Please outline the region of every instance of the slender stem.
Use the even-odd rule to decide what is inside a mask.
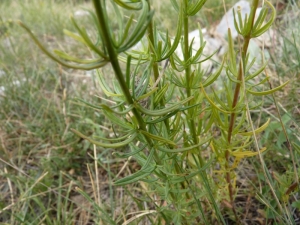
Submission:
[[[153,46],[154,46],[154,31],[153,22],[152,20],[149,24],[148,29],[148,33],[149,39]],[[158,62],[154,62],[153,65],[153,71],[155,82],[159,79],[159,71]],[[170,129],[169,120],[164,120],[164,122],[168,131],[170,131]],[[160,101],[161,106],[164,106],[165,104],[165,102],[163,98]],[[147,0],[148,4],[149,10],[151,10],[150,2],[151,1]],[[155,50],[150,49],[150,51],[152,51],[153,52]]]
[[[101,3],[101,1],[97,0],[93,0],[93,1],[99,21],[102,26],[101,27],[103,35],[103,40],[107,48],[108,54],[117,79],[120,85],[124,95],[126,98],[128,104],[133,104],[134,102],[125,82],[123,74],[118,61],[117,53],[114,48],[110,39],[108,31],[108,27],[103,14]],[[147,131],[147,129],[144,121],[142,117],[138,111],[134,108],[133,107],[132,112],[138,121],[139,127],[142,130]],[[145,136],[144,136],[150,149],[154,148],[154,144],[153,142],[149,137]],[[161,164],[161,160],[159,156],[155,150],[154,155],[155,161],[159,164]],[[170,195],[171,195],[172,199],[176,200],[176,196],[171,191]],[[167,179],[165,175],[166,174],[160,173],[160,177],[161,175],[165,181]]]
[[[148,29],[148,33],[149,39],[153,46],[154,46],[154,35],[153,22],[150,22]],[[159,79],[159,71],[158,64],[159,63],[155,62],[153,64],[153,70],[155,82]],[[175,165],[174,163],[176,173],[178,174],[182,174],[183,172],[183,171],[179,164],[177,160],[175,158]],[[167,120],[164,120],[164,123],[168,132],[170,132],[170,126],[168,118]],[[182,189],[186,189],[186,186],[184,182],[180,182]],[[165,102],[163,98],[160,101],[160,105],[163,106],[165,105]],[[151,1],[147,0],[149,8],[149,10],[151,9],[150,2]],[[190,197],[188,191],[186,194],[187,199],[191,198]],[[173,145],[169,145],[169,148],[173,149]],[[155,50],[151,50],[152,52]],[[166,69],[165,67],[164,69]]]
[[[244,63],[244,60],[246,57],[247,52],[249,44],[251,37],[251,33],[254,22],[255,16],[253,16],[251,23],[251,28],[249,31],[249,33],[244,36],[244,43],[242,48],[241,57],[239,65],[238,78],[237,77],[238,82],[236,85],[236,87],[234,93],[234,98],[232,104],[232,108],[233,110],[236,106],[237,105],[240,92],[240,89],[242,81],[243,71],[243,67],[242,63]],[[231,143],[232,133],[235,121],[236,113],[232,112],[231,114],[228,132],[228,136],[227,137],[228,143]],[[252,7],[255,12],[258,6],[259,0],[253,0],[251,9]]]
[[[239,63],[238,77],[237,78],[238,82],[235,87],[234,96],[232,104],[232,110],[236,107],[238,102],[240,91],[241,85],[243,80],[244,70],[244,65],[247,52],[249,44],[251,37],[251,33],[254,22],[255,15],[254,17],[253,15],[252,20],[248,26],[250,25],[252,29],[249,29],[249,33],[244,36],[244,42],[243,46],[241,50],[241,57]],[[228,190],[232,207],[232,210],[238,223],[240,223],[235,207],[233,194],[234,196],[234,188],[232,185],[230,174],[230,153],[228,149],[225,152],[225,156],[226,162],[225,166],[227,171],[225,177],[226,181],[228,184]],[[236,114],[235,112],[232,112],[230,118],[228,133],[227,140],[229,145],[231,142],[232,138],[232,134],[235,122]],[[252,10],[256,11],[258,4],[259,0],[253,0],[252,5]]]
[[[183,38],[184,36],[184,47],[183,51],[184,61],[187,62],[190,57],[189,46],[189,30],[188,26],[189,18],[187,14],[188,1],[183,1],[184,13],[183,23],[184,33]],[[196,123],[193,117],[193,114],[191,109],[190,109],[186,112],[188,113],[187,117],[188,121],[187,121],[194,144],[198,144],[199,143],[199,139],[197,138],[196,129]],[[192,95],[192,91],[190,86],[191,72],[191,64],[190,64],[185,68],[186,88],[187,97],[189,97]],[[199,151],[197,155],[192,155],[192,157],[196,164],[198,164],[196,160],[196,156],[197,157],[200,167],[204,167],[204,162],[201,155],[200,149],[199,147]],[[203,182],[207,181],[207,174],[202,172],[200,172],[203,180],[205,181]],[[190,106],[192,104],[191,101],[187,104]],[[189,185],[189,184],[186,179],[187,184]]]
[[[154,33],[153,26],[153,22],[152,20],[149,24],[148,29],[148,34],[150,42],[154,45]],[[159,77],[159,71],[157,62],[154,62],[153,65],[153,70],[155,82]],[[151,9],[150,3],[149,0],[147,0],[148,4],[149,10]],[[153,50],[151,48],[151,50],[153,54]]]
[[[237,105],[240,92],[241,85],[243,72],[243,68],[242,63],[243,63],[246,56],[247,51],[250,40],[250,37],[245,37],[244,40],[244,44],[242,50],[242,58],[240,59],[239,66],[238,81],[239,81],[236,85],[235,91],[234,92],[234,96],[232,104],[232,108],[233,110],[236,106]],[[231,144],[232,133],[235,121],[236,114],[237,113],[233,112],[231,114],[229,126],[227,139],[229,144],[230,142]]]
[[[134,104],[133,98],[132,97],[126,84],[118,59],[118,55],[111,41],[108,30],[108,25],[105,20],[104,15],[102,10],[103,6],[101,5],[101,1],[97,0],[93,0],[94,6],[95,7],[98,19],[101,26],[103,36],[102,37],[108,52],[111,63],[112,66],[115,73],[115,75],[120,85],[127,102],[130,105]],[[139,125],[139,129],[146,131],[147,131],[147,129],[144,121],[142,117],[136,108],[133,108],[132,111],[137,120]],[[153,147],[153,143],[151,139],[149,137],[145,136],[145,138],[151,149]],[[155,152],[155,156],[156,160],[160,161],[156,151]]]
[[[228,190],[230,199],[231,207],[232,205],[232,210],[236,220],[237,224],[241,224],[240,223],[235,207],[234,196],[234,188],[231,181],[230,170],[229,162],[230,154],[228,150],[226,150],[225,153],[226,164],[225,165],[226,171],[225,178],[228,185]]]
[[[259,158],[261,162],[261,164],[263,168],[263,173],[267,183],[268,184],[273,195],[281,211],[283,212],[283,209],[278,198],[270,180],[266,167],[259,149],[257,138],[254,132],[254,127],[251,118],[249,106],[246,94],[245,93],[245,98],[247,114],[248,119],[250,122],[252,132],[253,130],[254,143],[255,143]],[[244,44],[241,53],[240,66],[238,80],[241,82],[237,84],[237,85],[236,89],[241,87],[240,86],[242,82],[245,86],[244,82],[245,82],[243,75],[244,75],[244,70],[246,54],[248,49],[248,47],[251,37],[251,32],[253,27],[254,21],[255,16],[253,16],[251,23],[251,28],[249,32],[249,33],[244,36]],[[256,11],[256,8],[257,10],[259,0],[253,0],[251,9]],[[231,137],[228,136],[229,143],[230,143]],[[237,91],[237,99],[238,97],[239,91]],[[275,101],[276,106],[277,106],[277,102]],[[233,101],[234,105],[235,101]],[[272,89],[271,85],[270,88]],[[277,109],[278,111],[278,106]],[[233,124],[232,127],[233,129]]]
[[[187,14],[185,13],[183,21],[184,29],[184,49],[183,54],[185,62],[187,62],[190,57],[189,46],[189,35],[188,20],[189,18]],[[194,144],[198,144],[199,141],[197,137],[196,130],[196,123],[193,117],[192,113],[192,109],[188,109],[188,124],[193,140]],[[190,84],[191,74],[191,66],[190,64],[185,68],[186,88],[187,97],[189,97],[192,95],[191,90]],[[201,168],[204,164],[204,162],[200,154],[198,154],[198,158]],[[184,12],[188,11],[187,10],[188,2],[184,0],[183,7],[185,7]],[[193,102],[189,101],[188,103],[189,107],[192,103]]]

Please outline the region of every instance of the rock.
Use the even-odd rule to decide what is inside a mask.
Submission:
[[[0,78],[5,76],[6,75],[5,71],[0,69]]]
[[[220,61],[218,58],[219,55],[224,53],[225,48],[222,47],[226,46],[221,39],[212,37],[205,28],[201,30],[203,37],[203,41],[207,43],[206,44],[203,51],[201,59],[205,59],[207,57],[211,55],[215,52],[218,52],[219,54],[213,56],[212,59],[216,61]],[[201,46],[200,36],[199,34],[199,30],[197,29],[198,30],[194,30],[189,33],[189,41],[190,45],[193,39],[193,44],[192,48],[193,50],[192,54],[194,55]],[[148,44],[148,39],[144,38],[139,42],[132,48],[131,49],[132,53],[143,52],[147,52]],[[210,71],[213,65],[213,63],[211,59],[202,63],[201,66],[202,70],[206,71]],[[175,52],[180,59],[183,60],[183,54],[180,42]],[[219,50],[222,49],[221,51]]]
[[[89,14],[89,12],[85,10],[78,10],[74,13],[74,17],[82,17],[90,15]]]
[[[206,28],[202,29],[203,41],[206,42],[202,55],[201,60],[211,55],[215,52],[219,52],[220,49],[222,49],[222,43],[223,43],[221,39],[212,37],[207,31]],[[196,55],[195,54],[201,47],[201,43],[200,39],[199,30],[195,30],[189,33],[189,42],[191,43],[193,39],[193,43],[192,47],[193,51],[192,55]],[[218,54],[214,54],[211,59],[208,60],[201,63],[201,69],[205,71],[211,71],[211,70],[213,66],[213,61],[219,61],[218,56]],[[179,45],[176,50],[176,53],[180,59],[183,59],[183,55],[181,47],[181,45]]]
[[[238,34],[237,30],[235,28],[234,22],[233,9],[237,12],[239,7],[240,7],[242,18],[244,18],[246,14],[250,15],[250,4],[248,1],[242,0],[241,0],[232,7],[222,18],[222,19],[216,28],[216,32],[222,37],[225,38],[227,37],[228,29],[229,27],[231,30],[231,32],[233,39],[237,38]]]

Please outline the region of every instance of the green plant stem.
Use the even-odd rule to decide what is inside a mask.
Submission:
[[[244,71],[243,72],[244,68],[243,65],[244,65],[247,52],[250,40],[251,40],[251,32],[253,27],[254,21],[255,16],[253,16],[250,26],[252,27],[250,28],[248,33],[244,37],[244,41],[243,46],[241,50],[241,58],[239,62],[239,67],[236,88],[235,86],[234,96],[231,109],[233,110],[237,105],[239,96],[240,94],[240,90],[243,79]],[[237,223],[241,223],[240,222],[235,209],[234,199],[233,194],[234,196],[234,188],[232,185],[230,174],[230,153],[228,149],[225,152],[226,165],[225,163],[226,170],[226,174],[225,177],[226,181],[228,184],[228,190],[233,212],[237,221]],[[231,143],[232,135],[233,130],[235,122],[236,114],[235,112],[232,112],[230,118],[228,133],[227,140],[229,145]],[[256,8],[257,10],[259,0],[253,0],[251,9],[256,11]]]
[[[225,166],[226,170],[225,178],[228,185],[228,191],[230,199],[231,207],[232,205],[232,210],[236,220],[237,224],[241,224],[240,223],[235,207],[234,198],[234,187],[232,185],[230,173],[231,171],[229,163],[230,154],[228,150],[226,150],[225,155],[226,162]]]
[[[189,18],[187,14],[185,13],[183,21],[184,31],[184,49],[183,53],[185,62],[187,62],[190,57],[189,46],[189,35],[188,20]],[[196,124],[194,118],[192,118],[193,114],[192,116],[191,110],[188,110],[188,115],[187,120],[188,118],[188,124],[193,140],[194,144],[198,144],[198,139],[196,133]],[[185,71],[186,85],[186,89],[187,97],[189,97],[193,94],[191,94],[190,82],[191,70],[191,66],[190,64],[186,66]],[[201,167],[204,166],[204,162],[200,153],[198,154],[197,154],[199,162]],[[184,12],[187,12],[188,1],[184,1],[183,8],[184,6]],[[192,101],[188,102],[188,106],[189,106],[193,103],[190,102]]]
[[[115,73],[115,75],[120,85],[127,102],[129,105],[133,105],[134,103],[133,99],[126,84],[118,59],[118,56],[111,41],[108,30],[108,25],[105,20],[104,15],[102,10],[103,6],[101,5],[101,1],[97,0],[93,0],[93,2],[100,25],[101,23],[101,28],[103,36],[103,40],[107,49],[109,56],[111,64]],[[142,117],[135,107],[134,109],[133,107],[132,112],[137,120],[139,125],[139,129],[140,129],[147,132],[146,125]],[[145,138],[151,149],[153,146],[152,140],[149,137],[145,136]],[[156,160],[160,161],[156,151],[155,152],[155,156]]]
[[[153,46],[154,46],[154,37],[153,22],[151,21],[148,28],[148,33],[149,39]],[[159,80],[159,71],[158,64],[159,63],[155,62],[153,64],[153,68],[154,78],[156,82],[158,78]],[[176,159],[175,160],[175,165],[174,163],[176,173],[179,174],[183,174],[184,172],[180,166],[179,165]],[[170,126],[168,118],[167,120],[164,120],[164,123],[169,133],[170,131]],[[182,189],[186,189],[186,186],[184,182],[180,182]],[[165,103],[163,98],[160,101],[160,105],[163,106],[164,106]],[[151,10],[151,8],[149,0],[147,0],[148,4],[149,10]],[[187,199],[191,198],[190,197],[188,191],[186,194]],[[173,149],[173,146],[169,145],[170,148]],[[152,51],[153,53],[153,50]]]
[[[110,40],[109,33],[107,32],[108,28],[107,24],[104,18],[104,16],[102,10],[101,1],[97,0],[93,0],[93,1],[99,21],[99,22],[102,26],[101,27],[103,35],[104,42],[106,46],[111,62],[114,71],[117,79],[120,85],[124,95],[128,104],[134,104],[134,102],[125,82],[122,71],[120,67],[117,55],[117,53],[114,48]],[[142,117],[135,107],[134,109],[133,107],[132,112],[137,120],[139,125],[139,129],[140,129],[147,132],[146,126]],[[145,136],[144,136],[151,150],[154,146],[154,145],[152,141],[149,137]],[[157,151],[154,152],[155,161],[159,164],[161,164],[161,161],[157,153]],[[172,192],[171,195],[172,199],[176,199],[175,195]],[[159,175],[163,176],[166,181],[166,178],[164,174]]]
[[[148,29],[148,33],[149,39],[153,46],[154,46],[154,37],[153,22],[150,22]],[[155,62],[153,64],[153,70],[155,81],[158,79],[159,79],[159,73],[158,64],[159,63]],[[177,174],[183,173],[183,172],[178,163],[176,159],[175,168],[175,170]],[[165,120],[164,123],[169,133],[170,129],[169,120]],[[182,188],[185,189],[186,187],[184,183],[185,182],[180,182]],[[160,103],[163,107],[164,105],[164,99],[161,99]],[[151,9],[151,8],[149,0],[147,0],[149,8],[150,11]],[[188,200],[189,198],[189,193],[186,193]],[[169,147],[172,148],[174,147],[170,145]]]
[[[251,40],[251,32],[253,27],[255,16],[253,16],[251,23],[251,28],[249,31],[249,33],[244,36],[244,43],[242,48],[241,57],[239,65],[239,69],[238,78],[237,77],[238,82],[236,85],[236,87],[234,92],[234,96],[232,104],[232,110],[236,107],[238,100],[240,92],[240,89],[242,81],[243,71],[243,67],[242,62],[243,64],[246,57],[247,52],[250,40]],[[231,143],[232,133],[235,121],[236,113],[232,112],[231,114],[228,132],[228,137],[227,139],[229,144]],[[258,6],[259,0],[253,0],[251,8],[254,8],[251,10],[256,10]]]
[[[149,24],[148,29],[148,33],[149,39],[153,46],[154,46],[154,35],[153,22],[152,20]],[[153,71],[155,82],[159,79],[159,73],[158,62],[154,61],[156,62],[153,62]],[[164,122],[168,131],[170,131],[170,129],[169,120],[165,120]],[[163,107],[165,103],[163,98],[162,100],[161,98],[160,103]],[[147,0],[148,5],[149,9],[149,11],[151,10],[151,6],[149,0]],[[153,50],[151,50],[152,52],[153,54]]]
[[[148,29],[148,34],[150,42],[153,44],[154,47],[154,33],[153,26],[153,22],[152,20],[149,24]],[[153,71],[155,82],[159,77],[159,71],[157,62],[154,62],[153,65]],[[147,0],[148,5],[149,9],[150,11],[151,9],[151,8],[149,0]],[[151,50],[152,52],[153,54],[153,50]]]
[[[183,1],[184,12],[185,12],[183,21],[184,31],[184,48],[183,53],[185,62],[187,62],[190,57],[189,46],[189,33],[188,22],[189,18],[187,14],[188,1]],[[188,110],[187,122],[193,139],[194,144],[198,144],[199,141],[196,134],[196,125],[195,121],[192,116],[191,110]],[[187,97],[189,97],[192,95],[190,86],[191,72],[191,66],[190,64],[185,68],[186,88]],[[204,167],[204,162],[201,155],[200,148],[198,153],[197,156],[198,162],[199,160],[200,167]],[[203,179],[205,183],[208,179],[206,173],[200,172]],[[194,160],[197,165],[196,159],[193,154],[192,156]],[[187,103],[190,107],[191,103],[191,102]],[[188,181],[187,184],[189,185]]]

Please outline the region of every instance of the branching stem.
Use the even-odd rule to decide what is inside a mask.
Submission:
[[[183,54],[185,62],[187,62],[190,57],[189,46],[189,35],[188,20],[189,18],[187,14],[185,13],[183,22],[184,28],[184,45]],[[197,137],[196,130],[196,124],[192,114],[192,110],[188,110],[188,124],[190,131],[194,144],[198,144],[199,141]],[[190,64],[186,66],[185,71],[186,85],[186,89],[187,97],[189,97],[192,95],[191,90],[190,84],[191,74],[191,64]],[[204,166],[204,162],[201,156],[201,154],[199,151],[198,158],[201,167]],[[183,12],[188,12],[187,11],[187,1],[184,1],[183,7],[185,7]],[[188,104],[189,106],[193,103],[189,100]]]
[[[244,69],[243,65],[244,65],[247,52],[250,40],[251,40],[251,33],[254,22],[255,15],[250,23],[251,29],[249,29],[249,33],[244,36],[244,41],[241,53],[241,57],[239,63],[238,77],[237,78],[238,82],[235,87],[234,96],[232,104],[232,111],[237,105],[240,93],[240,90],[243,79],[244,72],[243,69]],[[232,210],[238,223],[239,223],[239,219],[235,208],[234,199],[234,188],[232,184],[230,173],[231,170],[230,165],[230,154],[229,150],[225,150],[226,168],[226,173],[225,178],[228,184],[228,190],[232,207]],[[228,141],[228,145],[230,145],[235,122],[236,114],[235,112],[232,112],[230,118],[228,133],[227,140]],[[252,5],[252,10],[256,10],[257,9],[259,0],[253,0]]]
[[[115,75],[120,85],[127,102],[130,105],[134,104],[134,102],[130,92],[126,84],[118,59],[118,55],[111,41],[108,30],[108,25],[105,20],[101,3],[101,1],[97,0],[93,0],[93,2],[99,22],[101,25],[101,29],[103,36],[103,40],[107,49],[109,56],[111,64],[115,73]],[[133,108],[132,111],[137,120],[139,125],[139,129],[140,129],[147,132],[146,124],[145,123],[141,115],[136,108]],[[153,147],[153,143],[151,139],[149,137],[145,136],[145,138],[148,144],[150,149]],[[155,155],[154,155],[158,163],[160,160],[156,151],[155,150]]]

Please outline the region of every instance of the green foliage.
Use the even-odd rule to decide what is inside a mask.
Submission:
[[[298,182],[293,176],[298,173],[275,177],[278,187],[274,184],[274,180],[265,165],[262,155],[266,148],[258,145],[257,136],[263,132],[268,136],[271,130],[279,128],[268,120],[258,127],[254,127],[250,112],[261,107],[255,103],[263,96],[271,95],[283,88],[288,82],[283,83],[277,87],[262,91],[264,85],[268,84],[269,78],[264,71],[266,63],[256,70],[252,68],[254,62],[249,60],[248,47],[250,40],[261,35],[269,29],[275,18],[275,8],[267,1],[256,20],[255,15],[259,0],[253,0],[250,15],[242,19],[240,11],[236,14],[235,25],[243,41],[237,50],[228,30],[228,51],[223,61],[215,71],[207,76],[200,65],[212,56],[201,57],[206,44],[199,27],[199,33],[201,45],[195,53],[192,52],[192,44],[189,39],[189,23],[205,4],[206,0],[192,1],[171,1],[177,19],[174,39],[170,38],[168,31],[154,24],[155,15],[150,2],[145,0],[129,1],[117,0],[113,1],[93,0],[94,11],[89,11],[91,24],[96,32],[94,37],[76,19],[71,17],[73,28],[63,31],[66,35],[83,45],[91,52],[90,56],[81,58],[60,50],[49,51],[25,23],[17,22],[48,57],[62,65],[69,68],[86,70],[97,69],[98,84],[108,99],[94,103],[90,100],[78,99],[78,104],[84,104],[89,110],[102,113],[96,122],[86,118],[84,122],[90,127],[89,131],[79,123],[74,122],[71,129],[73,133],[99,147],[106,148],[120,158],[134,159],[139,165],[139,170],[123,178],[115,177],[112,185],[125,187],[129,184],[138,183],[147,188],[143,196],[156,210],[139,215],[148,216],[148,220],[163,221],[167,224],[227,224],[222,204],[227,202],[231,211],[227,213],[231,220],[239,224],[241,216],[235,204],[235,198],[238,192],[236,184],[240,163],[248,157],[258,156],[262,174],[260,182],[264,182],[264,189],[262,193],[257,190],[257,196],[269,209],[266,217],[288,224],[291,220],[289,212],[283,211],[290,193],[286,191],[292,181]],[[115,218],[94,199],[81,189],[76,187],[76,191],[92,204],[96,220],[111,224],[128,223],[122,218]],[[96,124],[104,118],[106,122],[99,122],[99,126],[109,121],[115,137],[107,138]],[[110,64],[114,72],[114,77],[110,74],[110,81],[104,80],[105,73],[99,69]],[[144,50],[140,51],[131,49],[144,38],[147,40]],[[212,87],[219,78],[223,78],[223,87],[215,91]],[[48,134],[59,133],[59,137],[66,135],[61,125],[56,131],[50,130]],[[272,193],[272,202],[264,199],[264,193]],[[19,222],[25,222],[24,215],[15,215]],[[44,159],[44,167],[53,170],[51,164]],[[58,157],[56,161],[60,169],[65,164]],[[183,53],[183,59],[175,53],[179,47]],[[56,117],[58,126],[63,123],[63,118]],[[90,143],[86,142],[81,147],[85,150],[89,148]],[[109,10],[113,9],[114,19],[110,15]],[[94,157],[95,162],[101,164],[101,160]],[[70,222],[69,217],[59,221]],[[284,139],[282,137],[277,140],[282,144]],[[131,14],[125,20],[123,14]],[[85,117],[94,117],[92,112]]]

